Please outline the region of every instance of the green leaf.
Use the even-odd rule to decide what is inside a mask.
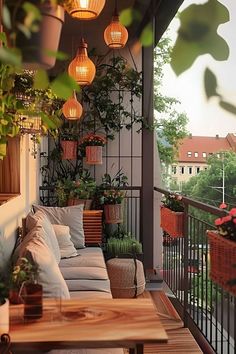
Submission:
[[[48,88],[49,82],[48,75],[46,71],[42,69],[40,69],[36,71],[34,78],[34,83],[33,88],[37,90],[46,90]]]
[[[57,123],[56,125],[54,121],[49,118],[51,117],[42,112],[40,115],[44,124],[45,124],[48,129],[53,129],[53,130],[58,128]]]
[[[11,29],[12,25],[11,24],[11,16],[8,8],[4,5],[2,11],[2,20],[4,25],[7,29]]]
[[[171,61],[171,65],[176,74],[178,75],[187,70],[200,55],[209,54],[216,60],[226,60],[229,55],[229,48],[225,40],[217,34],[217,30],[220,24],[229,21],[229,13],[226,7],[216,0],[208,0],[208,2],[201,4],[193,4],[186,8],[179,16],[181,23],[178,33],[178,36],[172,52]]]
[[[6,142],[2,142],[0,139],[0,159],[3,159],[4,156],[6,156],[6,150],[7,146]]]
[[[40,21],[42,17],[41,14],[41,13],[38,7],[29,2],[24,2],[22,6],[22,7],[26,13],[26,15],[24,19],[24,24],[27,28],[31,28],[32,24],[33,26],[35,21]]]
[[[13,65],[18,66],[22,65],[21,64],[21,55],[20,57],[18,50],[17,52],[14,48],[10,48],[2,47],[0,49],[0,61],[4,63]]]
[[[121,12],[119,17],[120,21],[123,25],[128,27],[129,26],[130,26],[133,20],[133,9],[131,8],[127,8],[122,11]]]
[[[66,60],[70,57],[69,56],[68,54],[61,51],[57,51],[45,50],[45,53],[47,56],[56,58],[58,60]]]
[[[74,79],[70,77],[67,73],[62,73],[64,74],[60,74],[53,82],[52,81],[51,88],[53,92],[58,98],[67,99],[72,96],[73,92],[73,90],[76,90],[78,93],[80,89],[79,86]]]
[[[219,96],[219,94],[217,92],[217,81],[216,77],[212,71],[209,69],[207,67],[204,73],[204,81],[205,91],[207,98],[208,99],[213,96]]]
[[[152,25],[149,23],[143,30],[140,36],[140,40],[141,44],[145,47],[151,46],[153,42],[153,36]]]
[[[222,108],[227,111],[235,115],[236,115],[236,106],[233,105],[225,101],[221,100],[219,103],[219,104],[221,107]]]
[[[6,46],[7,44],[7,40],[6,33],[4,32],[0,32],[0,40],[3,44],[4,45]]]

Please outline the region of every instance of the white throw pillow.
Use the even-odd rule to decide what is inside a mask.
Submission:
[[[61,273],[57,263],[54,255],[51,251],[47,245],[45,241],[45,233],[44,229],[40,226],[36,226],[28,233],[21,244],[19,255],[19,257],[25,257],[38,266],[39,271],[38,278],[38,283],[42,284],[44,296],[49,297],[60,297],[63,299],[69,299],[70,297],[69,291],[66,283]]]
[[[78,255],[77,251],[74,246],[73,241],[72,243],[71,238],[69,226],[63,225],[54,224],[52,225],[56,235],[60,250],[61,254],[61,258],[68,258],[73,257]]]
[[[48,246],[52,252],[55,256],[57,263],[59,263],[61,258],[61,255],[57,239],[54,230],[50,221],[47,216],[43,212],[39,211],[38,210],[35,214],[31,213],[28,214],[26,218],[26,227],[27,231],[33,230],[32,229],[36,226],[40,226],[44,229],[45,233],[45,240]]]
[[[35,211],[42,211],[48,218],[52,224],[56,224],[65,225],[69,226],[70,230],[71,238],[75,248],[84,248],[85,246],[84,236],[83,223],[83,205],[79,205],[67,207],[48,207],[36,205],[32,205]]]

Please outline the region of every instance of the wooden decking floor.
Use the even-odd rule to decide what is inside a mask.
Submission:
[[[169,338],[168,343],[153,345],[146,345],[144,349],[145,354],[166,354],[170,353],[193,354],[198,354],[202,353],[202,352],[191,333],[187,328],[183,328],[183,323],[181,319],[168,298],[163,291],[146,291],[139,297],[148,297],[152,299],[165,329],[166,329]]]

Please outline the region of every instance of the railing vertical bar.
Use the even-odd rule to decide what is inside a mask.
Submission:
[[[227,297],[227,354],[230,354],[230,296],[228,292]]]
[[[224,318],[224,292],[222,288],[221,290],[221,327],[220,331],[221,337],[220,339],[221,343],[221,353],[223,354],[223,349],[224,341],[223,330],[224,326],[223,328]]]
[[[195,299],[193,298],[192,285],[192,274],[193,273],[189,272],[190,267],[189,266],[192,262],[192,247],[193,235],[192,231],[194,228],[194,220],[190,215],[190,222],[189,241],[189,245],[190,253],[188,250],[188,269],[189,287],[189,298],[190,310],[190,314],[194,319],[194,315]]]
[[[234,339],[233,337],[234,343],[234,354],[236,354],[236,344],[235,346],[236,342],[236,297],[235,295],[233,304],[234,308],[234,324],[233,322],[234,326]]]
[[[184,297],[184,304],[183,315],[184,327],[187,327],[187,320],[188,298],[188,290],[186,292],[186,289],[188,289],[188,238],[188,231],[189,233],[188,227],[189,209],[188,205],[185,205],[184,214],[184,290],[185,288]]]
[[[219,290],[217,284],[216,287],[216,303],[215,307],[216,305],[215,312],[215,350],[217,353],[218,349],[218,296]]]

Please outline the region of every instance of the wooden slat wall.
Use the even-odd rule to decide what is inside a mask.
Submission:
[[[2,160],[0,160],[0,193],[11,194],[16,194],[20,193],[20,139],[21,138],[18,137],[9,139],[7,149],[7,156]]]
[[[83,224],[85,236],[85,243],[89,245],[90,244],[101,244],[102,242],[102,213],[104,213],[100,210],[85,210],[83,213]]]

